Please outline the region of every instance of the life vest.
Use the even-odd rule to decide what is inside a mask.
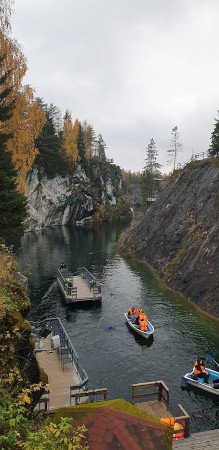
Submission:
[[[205,370],[205,366],[203,365],[199,365],[198,361],[195,361],[195,363],[193,369],[193,373],[196,375],[203,373]],[[197,366],[201,367],[199,368],[195,367]]]
[[[174,426],[174,431],[176,431],[178,432],[173,434],[173,438],[174,440],[183,439],[185,436],[185,429],[183,423],[179,422],[176,422]]]
[[[162,423],[172,427],[174,431],[177,431],[177,433],[173,433],[173,439],[175,440],[179,439],[183,439],[185,436],[185,432],[184,425],[180,422],[176,422],[175,418],[174,417],[171,417],[167,418],[161,418],[160,420]]]
[[[160,419],[162,423],[170,426],[174,426],[176,422],[176,421],[174,417],[170,417],[168,418],[162,418]]]
[[[148,329],[146,321],[141,320],[139,324],[140,326],[140,330],[143,331],[147,331],[147,327]]]

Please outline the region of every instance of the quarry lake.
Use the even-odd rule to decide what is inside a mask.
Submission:
[[[125,229],[120,226],[106,225],[98,225],[91,229],[64,227],[48,228],[43,231],[26,233],[20,242],[14,242],[16,255],[20,265],[20,269],[29,279],[29,293],[32,304],[29,319],[38,320],[53,316],[60,316],[79,355],[81,365],[89,375],[89,389],[107,387],[109,399],[121,397],[131,401],[131,384],[162,379],[170,389],[172,412],[177,413],[177,403],[181,403],[191,416],[191,432],[219,427],[219,400],[191,389],[186,391],[181,388],[181,376],[192,369],[194,361],[197,357],[210,353],[219,361],[219,342],[218,323],[195,310],[188,302],[179,300],[177,294],[168,293],[161,289],[151,272],[142,264],[124,258],[117,252],[116,245],[119,235]],[[103,298],[100,305],[91,304],[86,306],[78,305],[71,307],[65,305],[56,280],[58,267],[63,260],[72,271],[84,266],[101,281]],[[155,328],[154,339],[147,344],[132,333],[125,322],[124,314],[132,306],[140,306],[144,308]]]

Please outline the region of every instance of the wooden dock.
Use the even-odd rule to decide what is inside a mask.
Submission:
[[[62,361],[59,354],[57,350],[52,351],[50,343],[51,337],[49,336],[45,339],[40,339],[40,346],[43,351],[36,353],[36,357],[40,367],[43,369],[48,376],[48,380],[50,395],[49,405],[49,409],[53,410],[65,406],[70,406],[70,386],[75,385],[79,385],[81,381],[77,373],[76,369],[73,365],[69,363],[63,365]]]
[[[206,449],[213,450],[218,450],[219,448],[219,429],[215,429],[215,430],[200,432],[192,434],[188,437],[182,440],[178,440],[173,442],[173,446],[172,449],[175,450],[208,450]]]
[[[82,268],[78,270],[75,274],[71,272],[66,268],[60,268],[58,271],[58,275],[57,279],[62,293],[65,299],[66,303],[73,304],[77,302],[98,301],[102,300],[101,286],[99,282],[95,278],[86,268]]]
[[[140,409],[154,417],[159,419],[164,418],[174,417],[174,419],[182,424],[184,428],[185,436],[188,436],[189,432],[189,417],[182,405],[178,404],[178,407],[180,415],[178,416],[173,416],[169,409],[169,389],[163,381],[157,381],[135,384],[132,385],[132,403]],[[156,397],[156,399],[150,400],[146,399],[150,397]],[[175,433],[177,434],[177,430]]]
[[[42,404],[44,408],[48,410],[54,410],[61,407],[70,406],[75,404],[75,394],[83,391],[88,382],[88,377],[85,370],[79,365],[79,358],[62,323],[59,318],[49,318],[42,323],[44,327],[43,331],[48,330],[47,337],[40,336],[40,330],[37,336],[36,333],[35,349],[36,357],[40,367],[43,369],[48,376],[49,394],[45,393],[39,402],[39,407],[40,409]]]

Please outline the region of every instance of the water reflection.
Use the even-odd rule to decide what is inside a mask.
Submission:
[[[219,347],[219,338],[218,327],[213,320],[208,319],[199,313],[187,303],[179,300],[178,296],[162,290],[153,275],[144,265],[130,260],[126,260],[116,252],[116,242],[123,228],[110,225],[99,225],[89,230],[70,227],[59,227],[47,229],[42,232],[28,233],[22,238],[21,243],[15,241],[21,271],[29,277],[29,286],[32,305],[30,316],[31,320],[39,320],[51,316],[60,316],[74,345],[79,354],[81,363],[89,375],[90,388],[107,387],[109,398],[122,397],[130,401],[130,384],[163,379],[170,389],[173,399],[173,407],[178,403],[184,405],[189,413],[200,410],[203,416],[203,420],[191,419],[191,431],[213,428],[218,422],[218,403],[197,393],[180,389],[181,377],[191,369],[198,355],[210,353],[217,359]],[[57,269],[63,260],[72,271],[84,266],[101,281],[103,298],[99,306],[95,303],[87,305],[79,304],[72,307],[66,306],[57,284]],[[143,308],[155,327],[154,340],[145,340],[131,330],[124,321],[124,314],[133,304]]]
[[[138,334],[133,330],[130,327],[127,322],[125,322],[129,333],[132,334],[134,338],[136,343],[139,345],[140,345],[142,351],[144,351],[144,350],[152,345],[154,340],[154,336],[152,335],[150,335],[148,339],[147,339],[142,336]]]

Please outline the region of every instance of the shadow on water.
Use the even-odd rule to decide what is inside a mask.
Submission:
[[[130,327],[126,321],[125,323],[126,325],[129,333],[134,336],[136,343],[142,347],[142,351],[146,348],[151,347],[154,341],[154,336],[152,335],[150,335],[148,339],[147,339],[142,336],[138,334],[133,330]]]

